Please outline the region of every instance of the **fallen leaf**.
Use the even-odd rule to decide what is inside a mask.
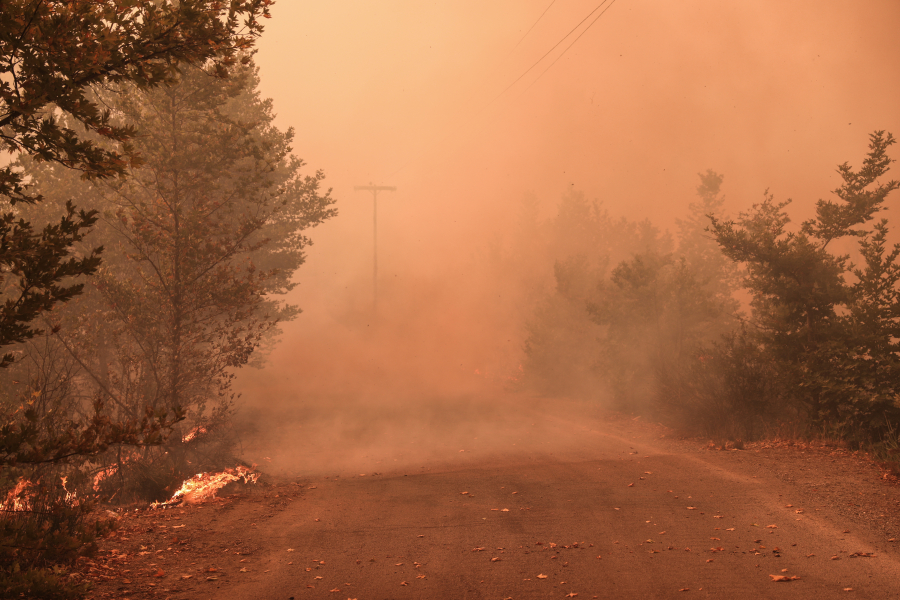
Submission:
[[[288,547],[287,552],[294,552],[294,549],[293,548],[289,548]]]
[[[775,524],[766,526],[766,528],[777,528],[777,525],[773,525]]]
[[[681,592],[691,591],[690,590],[690,588],[682,588],[678,590]]]
[[[322,579],[324,578],[321,576],[315,576],[316,581],[317,580]]]
[[[497,562],[501,560],[499,557],[493,557],[492,559],[491,557],[491,562]]]
[[[408,583],[406,581],[402,581],[400,584],[400,586],[408,586]]]
[[[239,568],[239,572],[247,572],[249,571],[245,568],[241,568],[240,570]]]
[[[578,593],[572,592],[571,592],[564,597],[574,597],[578,596]]]
[[[538,574],[537,577],[539,579],[544,579],[548,578],[548,576],[544,574]]]
[[[181,579],[188,579],[192,577],[192,575],[190,574],[186,574],[181,576]]]
[[[208,581],[215,581],[219,578],[216,576],[210,576],[205,579]]]
[[[727,528],[726,531],[735,531],[735,528]]]
[[[425,579],[427,577],[424,575],[418,575],[417,578],[421,579]]]
[[[843,591],[853,591],[853,588],[849,587],[845,588],[843,588]]]
[[[343,591],[339,588],[335,588],[331,590],[328,590],[333,593],[339,592]]]
[[[634,483],[629,483],[627,487],[633,487],[634,485]]]
[[[771,577],[773,582],[788,582],[801,579],[797,576],[773,575],[768,575]]]
[[[696,508],[694,507],[690,506],[686,508],[689,510],[696,510]]]
[[[485,550],[485,548],[483,547],[477,547],[473,549],[472,552],[477,552]]]
[[[509,509],[507,508],[503,508],[505,509],[501,509],[501,512],[509,512]]]
[[[831,557],[830,560],[840,560],[840,557],[836,555],[835,555]]]

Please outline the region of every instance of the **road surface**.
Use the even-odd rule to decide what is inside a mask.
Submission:
[[[699,443],[660,439],[661,429],[624,419],[616,421],[561,413],[550,403],[510,410],[501,403],[496,411],[507,415],[501,424],[492,413],[499,439],[481,443],[464,427],[457,427],[458,439],[442,438],[439,453],[431,446],[427,461],[415,462],[415,449],[402,448],[406,459],[395,464],[388,449],[360,470],[282,478],[278,485],[245,491],[222,502],[126,518],[121,538],[106,543],[131,569],[100,587],[95,597],[195,599],[280,600],[325,598],[371,600],[405,599],[692,598],[899,598],[900,594],[900,554],[875,517],[855,520],[790,477],[779,477],[760,462],[778,460],[756,450],[718,452],[701,450]],[[785,468],[812,470],[811,478],[825,478],[847,460],[785,452]],[[867,475],[865,495],[884,494],[880,506],[896,506],[897,488]],[[855,494],[854,482],[845,480],[844,494]],[[423,444],[426,438],[409,434]]]

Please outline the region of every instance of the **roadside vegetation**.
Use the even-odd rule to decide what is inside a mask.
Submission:
[[[832,198],[815,203],[815,217],[794,225],[787,212],[790,200],[780,201],[767,192],[759,203],[731,218],[723,213],[722,176],[712,171],[701,174],[696,199],[685,219],[678,221],[674,239],[650,223],[613,219],[603,207],[574,192],[562,198],[555,219],[540,224],[533,209],[524,210],[534,239],[553,260],[554,287],[540,299],[527,324],[523,386],[541,393],[562,394],[610,402],[614,409],[650,416],[687,433],[712,438],[724,446],[776,435],[804,438],[826,438],[872,452],[880,459],[900,465],[900,245],[890,242],[890,222],[882,216],[887,198],[900,184],[887,178],[893,136],[880,130],[870,136],[868,153],[857,170],[848,163],[838,166],[841,181]]]
[[[228,417],[236,401],[230,385],[235,373],[276,340],[279,325],[300,311],[279,299],[292,288],[291,277],[304,260],[305,231],[335,214],[329,192],[321,189],[322,172],[303,174],[303,162],[291,154],[292,132],[275,129],[271,101],[259,97],[252,49],[269,14],[270,0],[65,2],[5,2],[0,12],[0,148],[9,158],[0,169],[0,257],[3,303],[0,307],[0,519],[0,598],[77,598],[88,589],[71,567],[94,550],[94,539],[112,526],[91,509],[99,501],[166,500],[188,476],[204,470],[237,466]]]

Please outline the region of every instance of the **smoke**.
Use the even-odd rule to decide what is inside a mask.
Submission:
[[[443,460],[476,442],[503,453],[536,432],[527,417],[509,417],[537,400],[519,395],[527,325],[540,301],[555,290],[553,263],[566,258],[547,251],[521,223],[522,197],[531,193],[537,221],[553,219],[559,199],[575,191],[635,223],[648,217],[658,228],[671,230],[695,199],[696,174],[711,168],[725,176],[726,209],[735,213],[760,200],[766,187],[802,212],[839,184],[833,166],[864,154],[867,133],[879,128],[900,133],[900,119],[893,103],[899,83],[887,75],[900,69],[900,43],[890,29],[900,16],[896,2],[877,0],[838,7],[819,3],[617,2],[539,82],[530,76],[505,94],[497,96],[581,19],[588,9],[575,3],[557,3],[519,46],[515,45],[548,3],[539,1],[424,3],[395,0],[384,3],[279,3],[259,47],[263,94],[272,97],[281,127],[297,127],[296,152],[313,168],[325,170],[341,215],[309,233],[315,241],[291,299],[305,311],[289,325],[264,370],[242,370],[237,381],[243,394],[236,421],[242,423],[247,457],[276,472],[360,471]],[[379,303],[377,317],[372,308],[372,199],[353,187],[370,183],[397,186],[397,191],[378,196]]]

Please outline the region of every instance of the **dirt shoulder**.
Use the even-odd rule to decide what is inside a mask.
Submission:
[[[232,488],[231,493],[207,502],[164,508],[134,509],[116,514],[117,529],[99,542],[99,553],[92,559],[82,561],[79,566],[80,576],[92,582],[93,589],[88,598],[196,598],[208,596],[212,589],[221,589],[259,551],[267,520],[289,507],[292,502],[302,500],[302,485],[294,482],[276,481],[262,477],[258,483]]]
[[[626,434],[651,441],[674,452],[692,454],[730,469],[738,470],[763,479],[773,478],[790,485],[805,504],[849,521],[876,534],[900,551],[900,480],[887,469],[881,467],[868,453],[848,450],[837,445],[819,442],[797,442],[786,440],[767,440],[745,444],[743,449],[717,447],[710,441],[697,438],[689,439],[679,438],[675,432],[663,426],[628,417],[608,417]]]

